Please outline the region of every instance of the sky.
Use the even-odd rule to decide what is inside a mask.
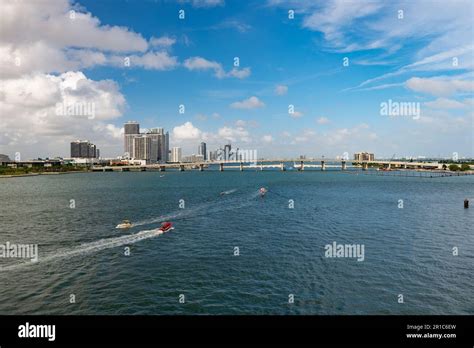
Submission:
[[[123,155],[123,123],[130,120],[138,121],[142,128],[163,127],[170,132],[170,147],[181,146],[184,154],[197,153],[198,144],[203,140],[211,151],[229,143],[241,149],[257,150],[258,157],[276,158],[301,156],[333,158],[361,151],[373,152],[377,158],[406,157],[474,157],[473,135],[474,125],[474,1],[371,1],[195,0],[0,0],[0,153],[27,158],[69,156],[70,141],[86,139],[96,144],[105,158]]]

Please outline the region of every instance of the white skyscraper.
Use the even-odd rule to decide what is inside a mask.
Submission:
[[[173,147],[171,151],[171,162],[181,162],[182,156],[182,152],[180,147]]]

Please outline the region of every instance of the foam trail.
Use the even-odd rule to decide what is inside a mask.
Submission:
[[[103,239],[93,242],[82,244],[73,249],[62,251],[47,255],[43,257],[39,257],[37,262],[24,262],[6,266],[0,268],[0,272],[3,271],[15,270],[19,268],[52,261],[59,259],[66,258],[97,252],[102,250],[135,243],[139,241],[161,235],[163,232],[158,229],[146,230],[133,234],[110,238]]]
[[[230,190],[221,192],[222,195],[227,195],[233,193],[237,191],[237,189],[232,189]]]

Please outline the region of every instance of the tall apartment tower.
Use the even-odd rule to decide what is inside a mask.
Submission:
[[[204,156],[203,157],[204,161],[205,160],[209,159],[207,157],[207,152],[206,143],[202,141],[198,147],[198,155]]]
[[[181,162],[182,156],[181,148],[179,147],[173,147],[171,151],[171,157],[170,161],[173,162]]]
[[[146,160],[147,163],[150,163],[152,160],[152,138],[147,136],[148,135],[138,135],[133,138],[132,148],[133,148],[132,154],[132,158],[140,160]]]
[[[83,140],[76,140],[78,141],[71,142],[71,158],[98,158],[99,156],[99,149],[97,149],[96,145],[93,144],[86,140],[82,141]]]
[[[124,152],[128,158],[132,158],[133,156],[133,147],[134,137],[138,136],[140,134],[140,130],[139,123],[135,121],[128,121],[128,122],[124,124]]]

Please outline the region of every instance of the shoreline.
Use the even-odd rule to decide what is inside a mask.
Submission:
[[[17,174],[0,175],[0,178],[8,178],[25,177],[29,177],[43,175],[60,175],[65,174],[84,173],[89,173],[89,171],[72,171],[70,172],[51,172],[37,173]]]

